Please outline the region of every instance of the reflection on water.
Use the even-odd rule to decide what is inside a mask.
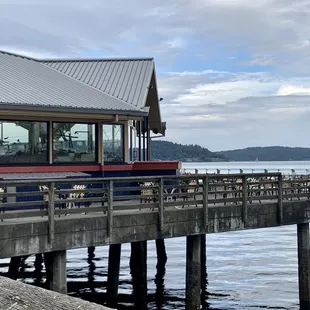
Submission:
[[[161,263],[157,263],[156,267],[157,273],[156,273],[154,282],[156,286],[155,297],[156,307],[159,309],[161,309],[164,303],[165,293],[165,288],[164,279],[166,271],[165,264],[165,263],[159,264]]]

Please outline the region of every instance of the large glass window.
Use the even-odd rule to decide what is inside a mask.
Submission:
[[[110,124],[108,125],[103,125],[103,146],[104,162],[124,162],[124,125],[120,124]]]
[[[95,124],[67,123],[53,123],[53,162],[96,162],[96,128]]]
[[[48,163],[47,142],[47,122],[15,121],[8,121],[0,120],[0,163]]]

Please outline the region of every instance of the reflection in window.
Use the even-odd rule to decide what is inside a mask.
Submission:
[[[96,159],[96,143],[95,124],[88,124],[66,123],[53,123],[53,162],[94,162]]]
[[[104,158],[104,162],[124,162],[124,137],[123,133],[124,129],[124,125],[118,125],[120,124],[116,125],[103,125],[103,142]]]
[[[14,121],[0,121],[0,163],[45,163],[48,161],[47,150],[47,122]]]

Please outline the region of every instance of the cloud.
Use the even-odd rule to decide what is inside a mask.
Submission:
[[[309,116],[310,82],[308,67],[309,62],[310,2],[303,0],[262,0],[258,1],[238,0],[153,0],[145,1],[139,0],[123,1],[81,0],[55,1],[41,0],[0,0],[0,48],[37,57],[71,57],[151,56],[155,57],[159,91],[164,100],[162,106],[163,119],[168,121],[167,139],[185,143],[195,142],[213,149],[223,149],[259,145],[282,144],[308,146],[307,133],[310,129],[306,116]]]
[[[303,94],[309,94],[310,96],[310,87],[305,87],[301,85],[284,85],[280,87],[277,93],[277,95],[282,96],[294,95]]]
[[[86,3],[82,0],[70,1],[40,1],[26,0],[22,2],[0,0],[0,19],[3,27],[11,30],[2,34],[2,44],[7,45],[19,46],[24,49],[37,50],[35,42],[48,53],[59,53],[74,54],[81,50],[97,49],[105,53],[111,53],[122,54],[121,46],[129,45],[130,50],[136,52],[142,51],[163,54],[175,53],[186,48],[198,40],[205,53],[213,42],[228,48],[243,48],[246,42],[247,49],[256,55],[253,60],[275,53],[284,52],[299,52],[308,48],[308,35],[310,26],[308,16],[310,10],[308,1],[301,1],[287,2],[275,0],[261,1],[257,4],[246,0],[232,1],[212,1],[198,0],[186,1],[182,0],[174,1],[150,1],[134,0],[127,2],[116,0],[107,5],[104,1],[91,0]]]
[[[258,65],[259,66],[264,66],[273,65],[282,64],[282,65],[287,63],[287,61],[282,59],[278,59],[277,57],[270,55],[264,55],[256,57],[256,59],[254,55],[253,54],[253,58],[251,60],[243,62],[240,62],[241,65],[254,66]]]
[[[162,110],[167,119],[169,132],[168,138],[181,142],[195,143],[204,145],[213,150],[228,149],[239,147],[261,145],[289,145],[294,146],[299,145],[308,146],[307,132],[310,128],[306,120],[306,115],[310,118],[310,78],[298,78],[284,79],[278,76],[272,76],[266,73],[247,73],[243,72],[227,74],[227,72],[219,73],[217,78],[210,79],[203,72],[200,76],[195,73],[191,74],[181,72],[178,76],[175,72],[171,83],[174,95],[170,99],[170,104],[162,105]],[[171,75],[162,79],[168,86]],[[195,83],[186,83],[194,78],[196,77]],[[197,85],[192,88],[192,84]]]

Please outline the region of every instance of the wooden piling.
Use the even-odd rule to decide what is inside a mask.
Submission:
[[[206,236],[207,235],[203,234],[201,236],[201,294],[202,300],[204,300],[206,291],[207,279],[207,274],[206,255]]]
[[[207,269],[206,252],[207,254],[206,245],[206,235],[204,234],[202,235],[201,236],[201,309],[204,310],[205,310],[209,309],[209,305],[207,299],[208,299],[207,292],[207,287],[208,283],[207,276]]]
[[[157,260],[156,268],[157,272],[156,271],[155,280],[156,290],[155,295],[156,305],[158,309],[161,309],[164,302],[164,278],[166,271],[167,254],[166,253],[165,243],[164,239],[158,239],[154,242],[156,242],[156,246]]]
[[[47,289],[64,294],[67,294],[67,283],[66,260],[66,251],[56,251],[52,252],[44,253],[44,260],[46,271],[46,275]]]
[[[19,270],[21,264],[22,256],[17,256],[19,257],[12,257],[10,260],[8,271],[8,277],[15,280],[18,278],[18,274]]]
[[[201,235],[193,235],[191,236],[187,236],[186,253],[186,310],[200,310],[201,302]]]
[[[88,255],[88,259],[92,259],[95,258],[95,247],[93,246],[87,248]]]
[[[301,224],[297,224],[298,261],[299,288],[300,310],[310,310],[310,255],[309,257],[310,252],[309,231],[309,223],[305,223]]]
[[[147,241],[142,241],[140,242],[131,242],[131,251],[130,266],[132,278],[133,288],[133,292],[134,306],[136,310],[147,310]]]
[[[95,247],[93,246],[89,247],[88,248],[88,256],[87,261],[89,265],[88,278],[88,284],[91,291],[94,292],[95,290],[94,285],[94,281],[95,277],[94,272],[96,268],[94,261],[95,255]]]
[[[157,268],[157,272],[161,273],[162,270],[165,269],[165,266],[167,262],[167,256],[166,252],[165,243],[164,239],[158,239],[155,241],[156,245],[157,261],[156,270]]]
[[[40,254],[36,254],[35,257],[34,267],[35,269],[35,279],[34,283],[37,285],[38,285],[42,282],[42,278],[43,260],[43,256],[40,252]]]
[[[118,291],[119,279],[120,261],[121,257],[121,244],[112,244],[109,248],[109,254],[108,271],[107,292],[107,305],[110,307],[115,308],[117,304]]]

